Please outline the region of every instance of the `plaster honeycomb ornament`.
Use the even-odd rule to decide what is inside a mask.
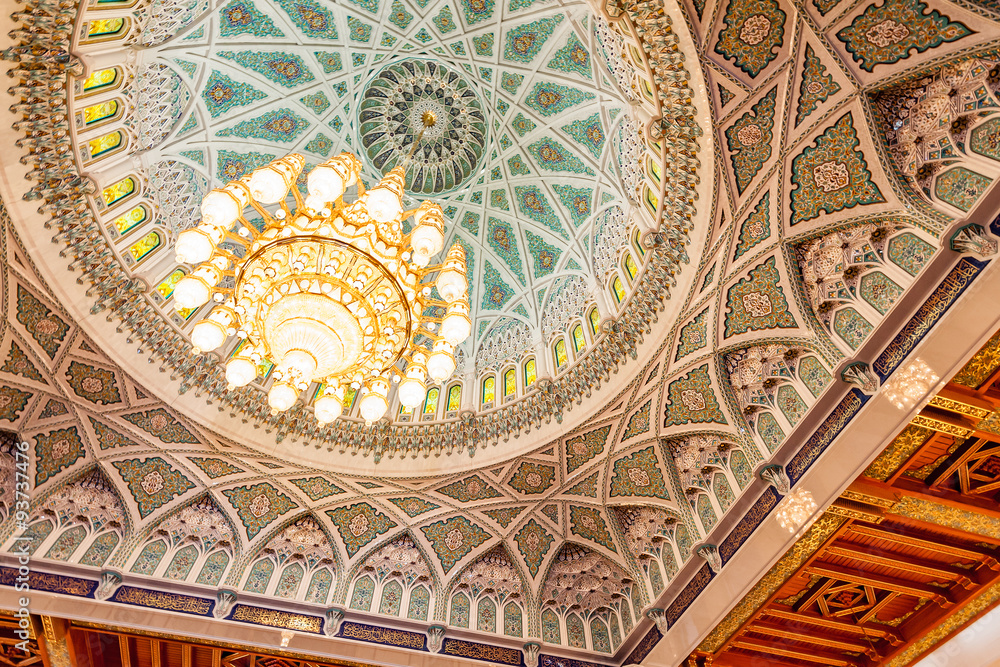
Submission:
[[[485,592],[492,592],[501,604],[508,599],[523,597],[524,593],[521,579],[516,568],[504,552],[500,549],[494,549],[483,556],[463,571],[458,580],[457,587],[468,590],[474,599]]]
[[[233,528],[225,516],[207,496],[167,517],[157,528],[156,532],[167,536],[172,546],[190,542],[200,544],[204,553],[216,545],[223,546],[235,544],[236,537]]]
[[[366,558],[362,567],[363,571],[374,573],[377,580],[382,581],[392,578],[398,578],[406,587],[418,581],[428,581],[432,577],[427,564],[419,550],[407,534],[393,540]]]
[[[573,608],[581,608],[593,612],[603,609],[610,609],[613,603],[626,596],[632,581],[621,569],[599,554],[571,544],[565,544],[556,556],[542,590],[541,598],[544,606],[553,606],[561,611]]]
[[[623,528],[625,544],[631,553],[639,559],[657,556],[660,552],[662,543],[673,539],[674,530],[673,526],[677,523],[678,518],[661,509],[649,507],[626,507],[618,510],[619,522]]]
[[[422,117],[427,113],[433,114],[438,122],[423,132],[421,141],[406,168],[406,181],[409,191],[415,195],[435,195],[453,190],[467,181],[477,170],[485,151],[488,129],[482,103],[477,92],[461,74],[442,63],[426,59],[411,58],[394,62],[386,67],[368,83],[359,106],[359,127],[362,145],[369,162],[383,175],[402,163],[423,127]]]
[[[333,548],[326,534],[313,517],[305,517],[288,526],[268,543],[264,550],[265,553],[273,553],[279,565],[294,559],[304,561],[310,570],[320,564],[328,564],[334,562],[334,555]]]
[[[794,378],[794,360],[800,351],[781,344],[769,344],[752,347],[727,356],[727,368],[731,385],[744,412],[751,412],[759,408],[771,405],[778,384]]]
[[[78,481],[62,487],[42,502],[32,516],[47,516],[55,519],[57,526],[83,525],[88,527],[95,533],[106,527],[124,528],[123,522],[127,514],[112,486],[101,473],[94,471]]]

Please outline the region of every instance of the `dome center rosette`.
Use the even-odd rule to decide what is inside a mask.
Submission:
[[[375,171],[385,174],[400,164],[418,133],[423,132],[423,138],[406,168],[407,190],[416,195],[439,195],[462,186],[478,171],[487,145],[487,124],[483,105],[478,93],[464,76],[443,63],[421,58],[406,58],[389,64],[375,75],[365,87],[359,107],[359,133],[365,156]],[[432,113],[438,122],[426,128],[423,121],[426,113]]]

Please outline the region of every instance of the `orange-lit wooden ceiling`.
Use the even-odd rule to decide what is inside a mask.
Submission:
[[[744,666],[767,664],[772,666],[905,667],[1000,601],[1000,407],[1000,333],[963,368],[760,581],[689,658],[689,665]]]

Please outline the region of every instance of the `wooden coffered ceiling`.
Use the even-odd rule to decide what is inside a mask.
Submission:
[[[688,661],[688,665],[741,666],[759,665],[764,658],[773,666],[905,667],[1000,601],[1000,414],[1000,333],[996,334],[922,410],[710,634]]]

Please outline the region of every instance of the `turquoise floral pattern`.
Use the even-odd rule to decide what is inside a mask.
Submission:
[[[736,179],[738,192],[742,194],[756,175],[770,158],[772,153],[772,136],[777,90],[775,86],[725,131],[733,169]]]
[[[481,528],[464,517],[455,517],[420,528],[436,553],[445,574],[449,572],[457,563],[474,549],[489,540],[489,534]]]
[[[752,3],[730,0],[724,18],[725,27],[721,30],[715,48],[715,52],[733,61],[736,66],[752,77],[756,77],[777,55],[777,50],[783,45],[786,14],[775,0],[758,0]]]
[[[847,26],[837,33],[837,37],[863,70],[871,73],[875,66],[895,63],[914,54],[918,54],[947,42],[951,42],[973,34],[972,30],[960,22],[954,21],[935,10],[928,11],[928,6],[920,0],[884,0],[881,5],[871,4]]]
[[[858,148],[859,143],[852,114],[846,113],[815,140],[815,145],[807,148],[793,160],[792,167],[791,216],[789,224],[793,225],[818,217],[822,211],[829,214],[860,205],[881,203],[885,201],[879,187],[873,182],[862,152]]]

